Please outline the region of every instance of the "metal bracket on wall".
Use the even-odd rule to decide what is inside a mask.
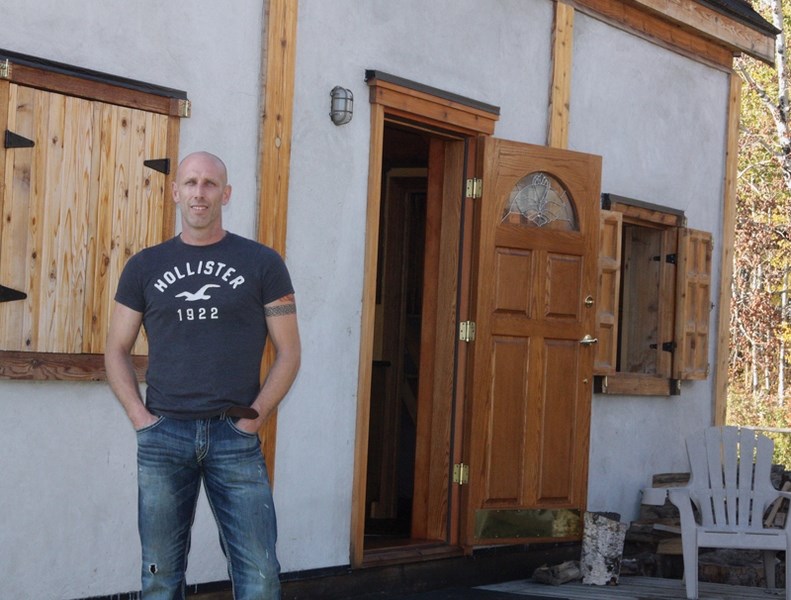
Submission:
[[[1,285],[0,286],[0,303],[8,302],[13,301],[22,300],[27,298],[27,294],[21,291],[17,290]]]
[[[153,159],[144,161],[144,166],[145,166],[166,175],[170,173],[170,158],[165,158],[163,159]]]
[[[179,117],[185,118],[189,118],[191,115],[191,102],[187,99],[178,99],[178,113]]]
[[[9,130],[5,130],[4,145],[5,149],[16,148],[27,148],[34,147],[35,143],[34,141],[24,137]]]

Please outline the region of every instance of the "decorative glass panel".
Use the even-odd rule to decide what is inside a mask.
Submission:
[[[544,172],[535,172],[525,176],[517,182],[510,194],[503,212],[502,222],[533,227],[537,227],[573,231],[579,230],[573,205],[565,190],[557,179]]]

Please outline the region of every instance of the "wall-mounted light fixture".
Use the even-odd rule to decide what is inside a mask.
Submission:
[[[350,90],[337,85],[331,92],[331,105],[330,118],[335,125],[342,125],[350,122],[353,115],[353,95]]]

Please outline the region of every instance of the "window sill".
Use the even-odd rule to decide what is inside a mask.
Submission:
[[[103,354],[68,354],[12,351],[0,351],[0,379],[13,380],[62,381],[107,381]],[[133,356],[132,359],[138,381],[143,381],[147,365],[147,356]]]
[[[594,380],[594,393],[605,395],[659,396],[669,396],[680,395],[681,389],[681,380],[667,378],[651,375],[627,373],[616,373],[608,375],[595,375]]]

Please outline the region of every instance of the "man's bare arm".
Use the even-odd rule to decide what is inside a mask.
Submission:
[[[106,342],[104,358],[108,381],[114,393],[122,405],[135,429],[140,429],[155,422],[157,418],[146,409],[142,398],[131,358],[131,351],[137,337],[142,323],[142,314],[116,302],[112,313],[109,330]]]
[[[273,412],[290,388],[297,374],[301,359],[301,347],[298,329],[295,298],[292,293],[264,306],[269,338],[275,348],[275,360],[271,366],[261,389],[252,407],[259,413],[258,419],[240,419],[236,426],[251,433],[258,430]]]

